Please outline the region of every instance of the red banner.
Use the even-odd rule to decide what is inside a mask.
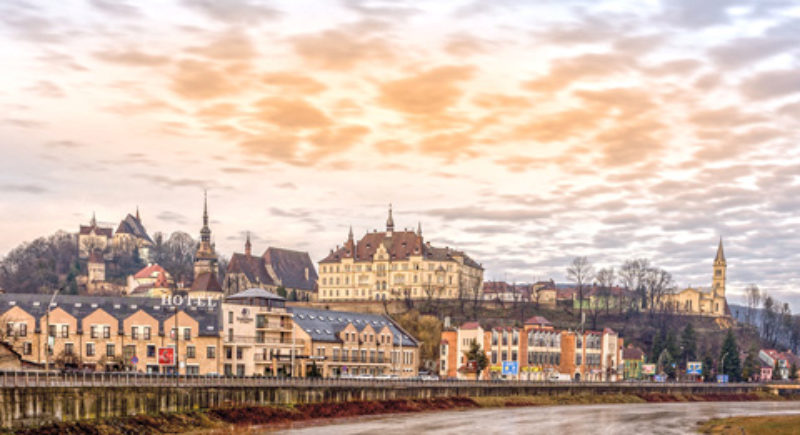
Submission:
[[[158,348],[158,361],[159,365],[175,365],[174,348]]]

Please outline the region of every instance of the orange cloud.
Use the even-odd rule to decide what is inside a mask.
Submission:
[[[238,86],[231,81],[231,77],[224,72],[216,68],[213,64],[194,60],[184,60],[178,63],[178,68],[172,78],[172,89],[178,94],[186,98],[193,99],[203,99],[214,98],[232,94],[239,91]]]
[[[168,57],[150,54],[134,49],[125,49],[123,50],[117,50],[95,53],[95,57],[106,62],[115,63],[131,66],[143,66],[148,67],[157,66],[165,64],[169,61]]]
[[[262,82],[268,85],[279,87],[286,91],[295,93],[308,94],[317,94],[322,92],[327,89],[326,85],[310,77],[301,74],[290,72],[274,72],[263,75]]]
[[[328,116],[316,107],[301,99],[291,99],[275,97],[261,99],[254,105],[260,110],[256,118],[262,121],[271,123],[279,127],[290,129],[302,129],[328,127],[332,122]]]
[[[553,61],[548,75],[523,83],[523,87],[529,90],[539,92],[551,92],[560,90],[579,80],[585,83],[587,79],[610,76],[624,71],[633,66],[634,62],[629,56],[616,53],[591,53],[569,58],[564,58]]]
[[[309,136],[309,140],[316,148],[308,155],[312,160],[316,160],[325,156],[337,153],[348,149],[360,141],[364,136],[370,132],[368,128],[358,125],[347,125],[345,126],[321,130]]]
[[[322,68],[336,70],[344,70],[352,68],[357,64],[368,60],[387,59],[392,57],[388,44],[382,39],[375,37],[364,38],[360,35],[341,30],[328,30],[320,33],[295,36],[291,41],[296,53],[301,57],[313,65]]]
[[[406,78],[385,83],[380,86],[379,102],[387,107],[411,116],[422,116],[439,115],[458,102],[463,93],[458,84],[471,78],[475,68],[467,66],[443,66]]]

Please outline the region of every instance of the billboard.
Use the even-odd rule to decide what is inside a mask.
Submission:
[[[720,383],[728,383],[729,381],[729,375],[725,374],[720,374],[722,375],[717,375],[717,382]]]
[[[656,371],[656,365],[654,364],[643,364],[642,367],[642,374],[647,375],[654,375]]]
[[[157,351],[159,365],[175,365],[174,348],[166,347],[168,348],[158,348],[158,353]]]
[[[518,375],[519,371],[518,361],[502,361],[502,375]]]
[[[692,375],[701,375],[702,373],[702,362],[687,362],[687,366],[686,370],[687,374]]]

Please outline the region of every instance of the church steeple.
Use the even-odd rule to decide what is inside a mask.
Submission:
[[[349,228],[348,239],[348,241],[353,241],[354,237],[353,233],[352,224]]]
[[[140,218],[139,208],[137,204],[136,209],[136,214],[135,216],[137,221],[138,221],[142,220]]]
[[[252,248],[250,236],[250,232],[248,231],[246,236],[245,249],[245,255],[249,257],[249,255],[250,257],[252,252],[251,248]]]
[[[418,222],[417,236],[422,236],[422,229],[421,222],[422,221]]]
[[[724,253],[722,238],[720,237],[717,251],[713,266],[712,292],[715,297],[725,297],[726,285],[726,279],[727,265]]]
[[[90,223],[90,226],[93,227],[97,226],[96,225],[96,216],[94,210],[92,216]]]
[[[394,228],[394,225],[392,213],[392,206],[390,202],[389,206],[389,210],[388,217],[386,223],[386,231],[389,233],[393,232]]]
[[[210,243],[211,230],[208,225],[209,217],[208,219],[207,196],[207,191],[204,191],[204,198],[203,221],[203,226],[200,231],[201,237],[201,242]]]
[[[723,246],[722,237],[720,237],[717,251],[715,259],[715,263],[725,263],[725,259]]]

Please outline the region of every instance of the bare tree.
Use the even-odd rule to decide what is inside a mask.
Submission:
[[[763,310],[761,318],[761,330],[762,338],[767,342],[770,347],[774,347],[777,341],[777,333],[779,322],[779,316],[776,301],[770,296],[765,293],[763,295]]]
[[[664,295],[674,287],[673,280],[671,274],[663,269],[656,267],[652,267],[647,270],[644,282],[648,304],[648,309],[651,316],[658,310],[664,310],[671,307],[667,307],[662,304]]]
[[[759,288],[756,284],[751,284],[745,289],[747,308],[746,317],[745,321],[749,324],[755,324],[755,315],[756,309],[760,306],[762,295]]]
[[[587,257],[583,256],[574,258],[571,264],[567,269],[567,278],[576,284],[579,298],[579,317],[582,322],[583,319],[583,285],[590,282],[594,279],[594,270]]]
[[[626,289],[632,293],[635,297],[634,304],[638,312],[641,308],[646,299],[645,296],[646,291],[644,283],[647,272],[650,267],[649,260],[645,259],[626,260],[619,271],[619,279]]]
[[[604,268],[599,270],[596,277],[598,283],[600,287],[599,292],[604,298],[605,311],[607,316],[610,314],[610,302],[612,295],[612,289],[616,282],[616,274],[615,270],[612,266],[611,268]],[[618,298],[617,302],[618,306],[621,302]]]

